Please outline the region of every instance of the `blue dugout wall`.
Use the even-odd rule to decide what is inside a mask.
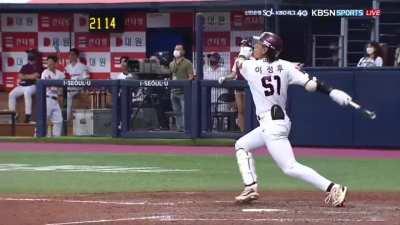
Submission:
[[[399,117],[400,113],[400,70],[392,68],[376,69],[361,69],[357,68],[347,69],[325,69],[309,68],[307,72],[330,84],[347,92],[352,96],[355,101],[375,111],[377,115],[376,120],[369,120],[358,112],[349,107],[340,107],[326,96],[320,94],[308,93],[298,87],[291,87],[289,94],[288,110],[292,120],[291,140],[295,145],[310,146],[355,147],[400,147],[400,121]]]
[[[369,120],[358,112],[349,107],[340,107],[327,96],[319,93],[308,93],[302,87],[290,86],[287,108],[288,113],[292,121],[292,127],[290,139],[294,145],[303,146],[350,147],[400,147],[400,139],[399,135],[400,129],[400,87],[400,70],[394,68],[372,69],[348,68],[343,69],[333,68],[309,68],[305,70],[310,74],[325,82],[350,94],[355,101],[376,112],[377,116],[376,120]],[[161,85],[177,87],[184,87],[188,104],[185,112],[187,125],[185,133],[169,132],[145,132],[141,131],[137,133],[128,130],[126,126],[128,96],[122,96],[121,101],[116,101],[118,94],[114,94],[113,107],[114,123],[113,136],[125,137],[180,138],[232,137],[236,138],[244,134],[238,133],[216,133],[206,132],[209,116],[205,109],[211,86],[219,87],[218,83],[214,81],[170,81]],[[46,135],[45,110],[45,87],[49,85],[68,86],[69,82],[41,80],[38,84],[38,115],[44,116],[38,116],[37,129],[37,137]],[[110,81],[91,82],[92,87],[106,87],[111,88],[113,93],[127,93],[127,87],[147,86],[157,82],[131,81],[127,82]],[[247,106],[253,106],[246,109],[247,114],[246,119],[246,132],[257,126],[252,100],[249,96]],[[227,87],[246,87],[246,92],[250,93],[245,82],[231,81],[223,85]],[[122,124],[122,129],[118,130],[118,124]]]

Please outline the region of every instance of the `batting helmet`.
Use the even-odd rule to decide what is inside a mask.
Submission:
[[[253,36],[253,39],[260,42],[265,46],[272,49],[278,53],[282,51],[283,43],[282,39],[276,34],[274,33],[268,32],[264,32],[259,36]]]

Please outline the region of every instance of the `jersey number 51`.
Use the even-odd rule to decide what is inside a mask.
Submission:
[[[274,95],[275,91],[274,85],[273,85],[272,76],[265,76],[261,79],[262,85],[266,90],[264,92],[265,96],[269,96]],[[281,80],[279,76],[275,75],[273,78],[276,82],[276,91],[279,96],[280,94],[281,84]]]

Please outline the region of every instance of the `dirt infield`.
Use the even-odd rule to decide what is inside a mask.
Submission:
[[[316,192],[263,192],[259,201],[249,205],[235,205],[232,200],[236,193],[220,192],[178,192],[136,193],[94,194],[65,197],[55,197],[47,198],[42,196],[16,195],[0,196],[0,216],[2,225],[45,225],[106,224],[118,225],[127,224],[141,224],[145,225],[156,224],[220,224],[224,225],[253,224],[374,224],[400,224],[400,193],[350,193],[348,201],[344,208],[326,207],[323,202],[323,194]]]

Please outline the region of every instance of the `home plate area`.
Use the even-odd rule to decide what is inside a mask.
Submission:
[[[400,218],[400,193],[351,193],[345,207],[337,208],[325,206],[322,194],[317,192],[283,192],[269,191],[261,193],[261,199],[253,204],[241,205],[235,204],[232,200],[236,193],[230,192],[171,192],[137,193],[91,194],[66,197],[52,197],[20,195],[6,196],[0,197],[0,212],[1,224],[14,225],[26,224],[57,225],[92,224],[111,224],[115,225],[130,224],[222,224],[228,225],[245,224],[392,224],[399,224]]]

